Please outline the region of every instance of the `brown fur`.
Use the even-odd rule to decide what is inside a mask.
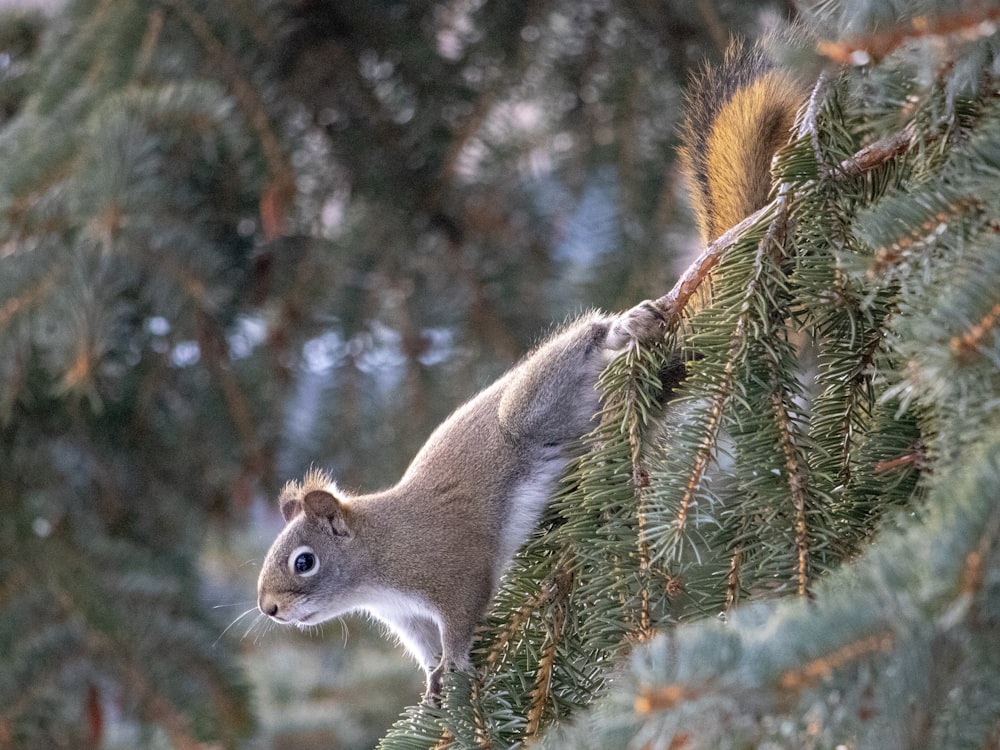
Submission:
[[[706,68],[692,83],[682,132],[681,165],[688,179],[692,202],[703,241],[709,242],[767,203],[771,187],[770,166],[775,152],[788,141],[797,111],[805,99],[805,88],[788,72],[772,68],[759,48],[748,50],[738,41],[728,49],[721,67]]]

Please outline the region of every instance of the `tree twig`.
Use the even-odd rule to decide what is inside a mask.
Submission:
[[[845,40],[819,42],[816,49],[819,53],[840,64],[868,64],[879,61],[901,46],[914,39],[932,36],[947,36],[956,35],[965,40],[991,35],[995,32],[994,25],[1000,17],[1000,9],[984,7],[985,4],[973,4],[973,10],[965,10],[934,16],[920,15],[888,28],[881,28],[874,33]]]
[[[663,314],[666,327],[675,327],[680,321],[682,313],[694,295],[726,253],[748,229],[765,215],[775,210],[779,201],[786,199],[779,197],[748,216],[710,243],[705,248],[680,276],[671,290],[651,303]],[[855,179],[907,152],[912,145],[912,136],[907,128],[883,137],[863,148],[841,163],[837,172],[830,177],[834,180],[843,181]]]

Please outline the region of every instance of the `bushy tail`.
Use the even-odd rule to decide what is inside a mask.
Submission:
[[[742,42],[734,42],[727,51],[722,66],[705,68],[690,86],[682,133],[681,164],[686,175],[703,240],[707,243],[765,204],[770,190],[770,165],[774,153],[787,142],[797,111],[805,97],[805,89],[791,74],[772,66],[759,47],[747,48]]]

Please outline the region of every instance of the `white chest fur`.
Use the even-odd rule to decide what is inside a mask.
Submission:
[[[363,610],[388,627],[397,637],[402,645],[417,658],[423,668],[428,669],[434,664],[442,646],[441,640],[442,624],[440,613],[421,596],[388,588],[372,588],[365,592]]]

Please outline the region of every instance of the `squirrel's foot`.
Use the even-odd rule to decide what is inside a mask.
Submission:
[[[444,669],[444,665],[438,665],[434,670],[428,673],[425,692],[422,700],[429,705],[437,708],[441,707],[442,680]]]
[[[442,690],[444,674],[449,673],[461,672],[473,680],[477,679],[475,671],[467,657],[456,662],[447,663],[443,661],[427,674],[427,680],[425,693],[423,697],[424,702],[433,707],[440,707],[442,703]]]
[[[667,314],[652,300],[646,300],[621,314],[612,325],[608,333],[607,342],[608,347],[615,350],[623,349],[633,340],[645,343],[662,339],[663,335],[668,323]]]

